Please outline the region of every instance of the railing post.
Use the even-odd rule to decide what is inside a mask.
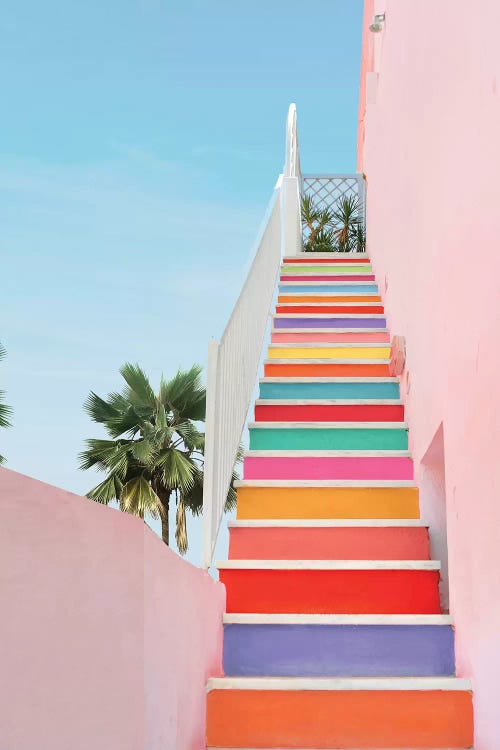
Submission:
[[[282,184],[282,212],[283,222],[282,226],[283,238],[283,255],[290,256],[297,255],[303,252],[302,239],[302,233],[300,209],[300,186],[298,177],[288,177],[284,176]]]
[[[217,406],[217,396],[219,349],[219,341],[211,339],[208,346],[207,371],[207,391],[205,433],[204,477],[203,486],[203,514],[204,520],[203,533],[202,565],[205,569],[210,567],[213,554],[213,535],[214,516],[218,515],[217,503],[219,499],[214,496],[214,491],[217,486],[215,474],[217,463],[214,459],[218,444],[216,412]]]

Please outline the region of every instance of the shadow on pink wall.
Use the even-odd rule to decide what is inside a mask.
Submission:
[[[3,614],[0,620],[0,749],[14,750],[200,750],[205,747],[205,682],[208,675],[221,675],[222,614],[225,602],[224,587],[171,551],[139,520],[14,472],[0,468],[0,590]]]

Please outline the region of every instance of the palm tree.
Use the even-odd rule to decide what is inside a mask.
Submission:
[[[327,228],[332,221],[332,212],[327,208],[322,209],[317,206],[310,195],[306,194],[302,197],[301,206],[301,221],[307,234],[304,246],[305,252],[332,252],[334,249],[334,237],[332,231]]]
[[[0,428],[7,428],[11,426],[9,419],[12,413],[12,408],[4,403],[4,398],[5,392],[2,390],[0,390]],[[0,361],[4,359],[6,355],[6,351],[4,347],[0,343]],[[0,464],[4,463],[5,459],[1,454],[0,457]]]
[[[170,381],[161,377],[159,392],[155,394],[147,376],[139,366],[126,363],[120,370],[126,385],[121,393],[112,393],[104,400],[92,391],[83,406],[93,421],[103,424],[110,439],[91,439],[86,441],[87,448],[80,455],[80,468],[84,470],[94,467],[107,473],[106,478],[86,494],[90,499],[108,505],[113,499],[118,501],[120,509],[143,519],[147,516],[161,520],[163,541],[169,545],[169,509],[171,498],[175,499],[177,511],[175,539],[182,555],[187,551],[186,507],[195,515],[200,515],[202,508],[204,435],[195,424],[205,420],[206,393],[200,379],[201,369],[197,364],[187,371],[179,371]],[[233,508],[237,502],[232,482],[226,502],[226,510]],[[233,473],[233,481],[239,477]]]
[[[350,252],[353,248],[358,249],[360,240],[358,233],[359,228],[362,223],[359,210],[359,202],[357,198],[353,196],[339,198],[332,214],[332,222],[335,226],[333,233],[337,243],[339,252]]]

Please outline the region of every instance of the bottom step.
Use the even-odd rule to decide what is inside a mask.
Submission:
[[[308,680],[223,678],[208,680],[207,713],[207,746],[215,748],[300,748],[311,750],[326,748],[470,748],[473,741],[472,699],[469,682],[465,680],[436,678],[371,680]]]

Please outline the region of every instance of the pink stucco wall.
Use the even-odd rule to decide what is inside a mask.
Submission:
[[[0,748],[7,750],[182,750],[204,749],[206,676],[221,674],[222,615],[225,599],[223,586],[167,549],[157,537],[137,519],[8,470],[0,468],[0,595],[2,614],[0,618]]]
[[[499,50],[500,2],[489,0],[473,5],[453,0],[387,0],[380,9],[386,12],[385,31],[374,39],[365,22],[363,70],[369,71],[361,90],[367,101],[359,139],[359,167],[367,174],[367,214],[368,246],[383,295],[392,332],[407,337],[407,371],[403,377],[417,476],[422,482],[423,505],[433,496],[446,507],[428,509],[442,537],[447,528],[450,608],[456,624],[458,673],[473,678],[476,734],[475,750],[500,748],[498,677],[500,673],[500,355],[500,55]],[[446,550],[445,538],[435,542]]]

